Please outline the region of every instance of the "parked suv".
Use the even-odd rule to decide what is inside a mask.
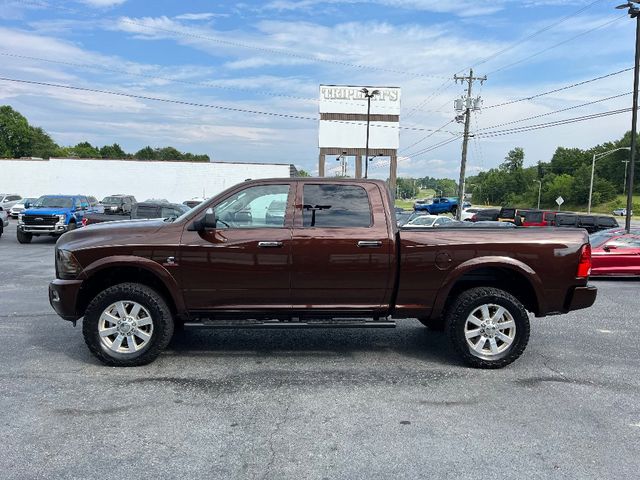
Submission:
[[[47,235],[58,236],[69,230],[72,230],[82,225],[82,220],[89,207],[89,202],[85,196],[77,195],[46,195],[37,199],[31,207],[18,215],[17,238],[19,243],[30,243],[33,236]]]
[[[137,202],[134,196],[128,195],[116,194],[118,195],[112,195],[104,198],[101,203],[104,208],[104,213],[109,214],[130,214],[132,209],[132,205]]]

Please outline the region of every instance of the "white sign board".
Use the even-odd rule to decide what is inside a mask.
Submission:
[[[399,149],[399,122],[401,90],[397,87],[320,85],[319,95],[319,109],[321,116],[319,128],[319,148],[364,148],[366,144],[367,124],[366,120],[367,108],[367,99],[361,89],[366,88],[370,93],[377,89],[379,93],[371,98],[371,115],[386,115],[386,119],[378,117],[371,120],[369,124],[369,149]]]
[[[564,201],[563,197],[559,196],[556,200],[557,205],[560,206],[564,203]]]
[[[352,86],[330,85],[320,85],[319,109],[320,113],[367,114],[367,100],[364,93],[360,91],[365,88],[370,92],[378,89],[379,93],[371,98],[371,114],[396,115],[400,115],[400,105],[401,91],[399,87]]]

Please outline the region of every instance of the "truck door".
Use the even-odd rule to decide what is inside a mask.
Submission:
[[[305,183],[299,184],[296,202],[296,217],[294,221],[292,251],[292,303],[295,310],[317,309],[332,312],[367,311],[385,309],[388,304],[391,290],[394,255],[394,244],[387,223],[381,189],[376,184],[320,183]]]
[[[256,310],[262,312],[290,307],[291,230],[294,186],[283,183],[247,186],[230,192],[228,196],[212,207],[218,220],[216,229],[197,232],[184,229],[180,250],[179,260],[184,299],[190,311],[234,310],[239,311]],[[279,219],[266,219],[268,206],[275,201],[284,202],[288,207],[284,216]]]

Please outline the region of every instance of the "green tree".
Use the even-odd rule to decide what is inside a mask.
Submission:
[[[399,177],[396,182],[397,190],[397,194],[399,198],[406,199],[416,198],[419,192],[416,179],[410,178],[405,178]]]
[[[513,173],[517,171],[522,170],[524,162],[524,151],[521,147],[517,147],[508,152],[508,153],[504,160],[504,162],[500,165],[500,169],[508,172]]]
[[[134,158],[142,160],[155,160],[156,158],[156,151],[149,146],[146,146],[134,154]]]
[[[156,160],[167,161],[173,161],[178,160],[178,161],[183,159],[183,154],[174,147],[170,146],[156,149]]]
[[[106,145],[101,147],[99,151],[101,158],[110,159],[123,159],[128,157],[128,155],[116,142],[112,145]]]
[[[302,169],[298,169],[298,176],[301,177],[310,177],[311,175],[306,171]]]
[[[22,115],[9,106],[0,106],[0,157],[13,158],[19,158],[25,156],[31,156],[32,134],[27,119]]]
[[[31,145],[30,156],[44,158],[49,158],[56,155],[59,147],[43,129],[39,127],[30,127]]]
[[[99,150],[88,142],[79,142],[76,146],[69,148],[69,156],[76,158],[101,158]]]

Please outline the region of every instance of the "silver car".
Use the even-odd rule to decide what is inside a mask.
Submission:
[[[24,198],[19,201],[13,205],[9,211],[9,215],[13,218],[17,218],[20,213],[26,209],[30,208],[30,205],[34,203],[38,198]]]
[[[8,212],[10,209],[23,198],[19,195],[15,194],[0,194],[0,206],[3,210]]]
[[[8,218],[8,212],[1,207],[0,208],[0,237],[3,233],[4,229],[4,227],[8,226],[9,221]]]

